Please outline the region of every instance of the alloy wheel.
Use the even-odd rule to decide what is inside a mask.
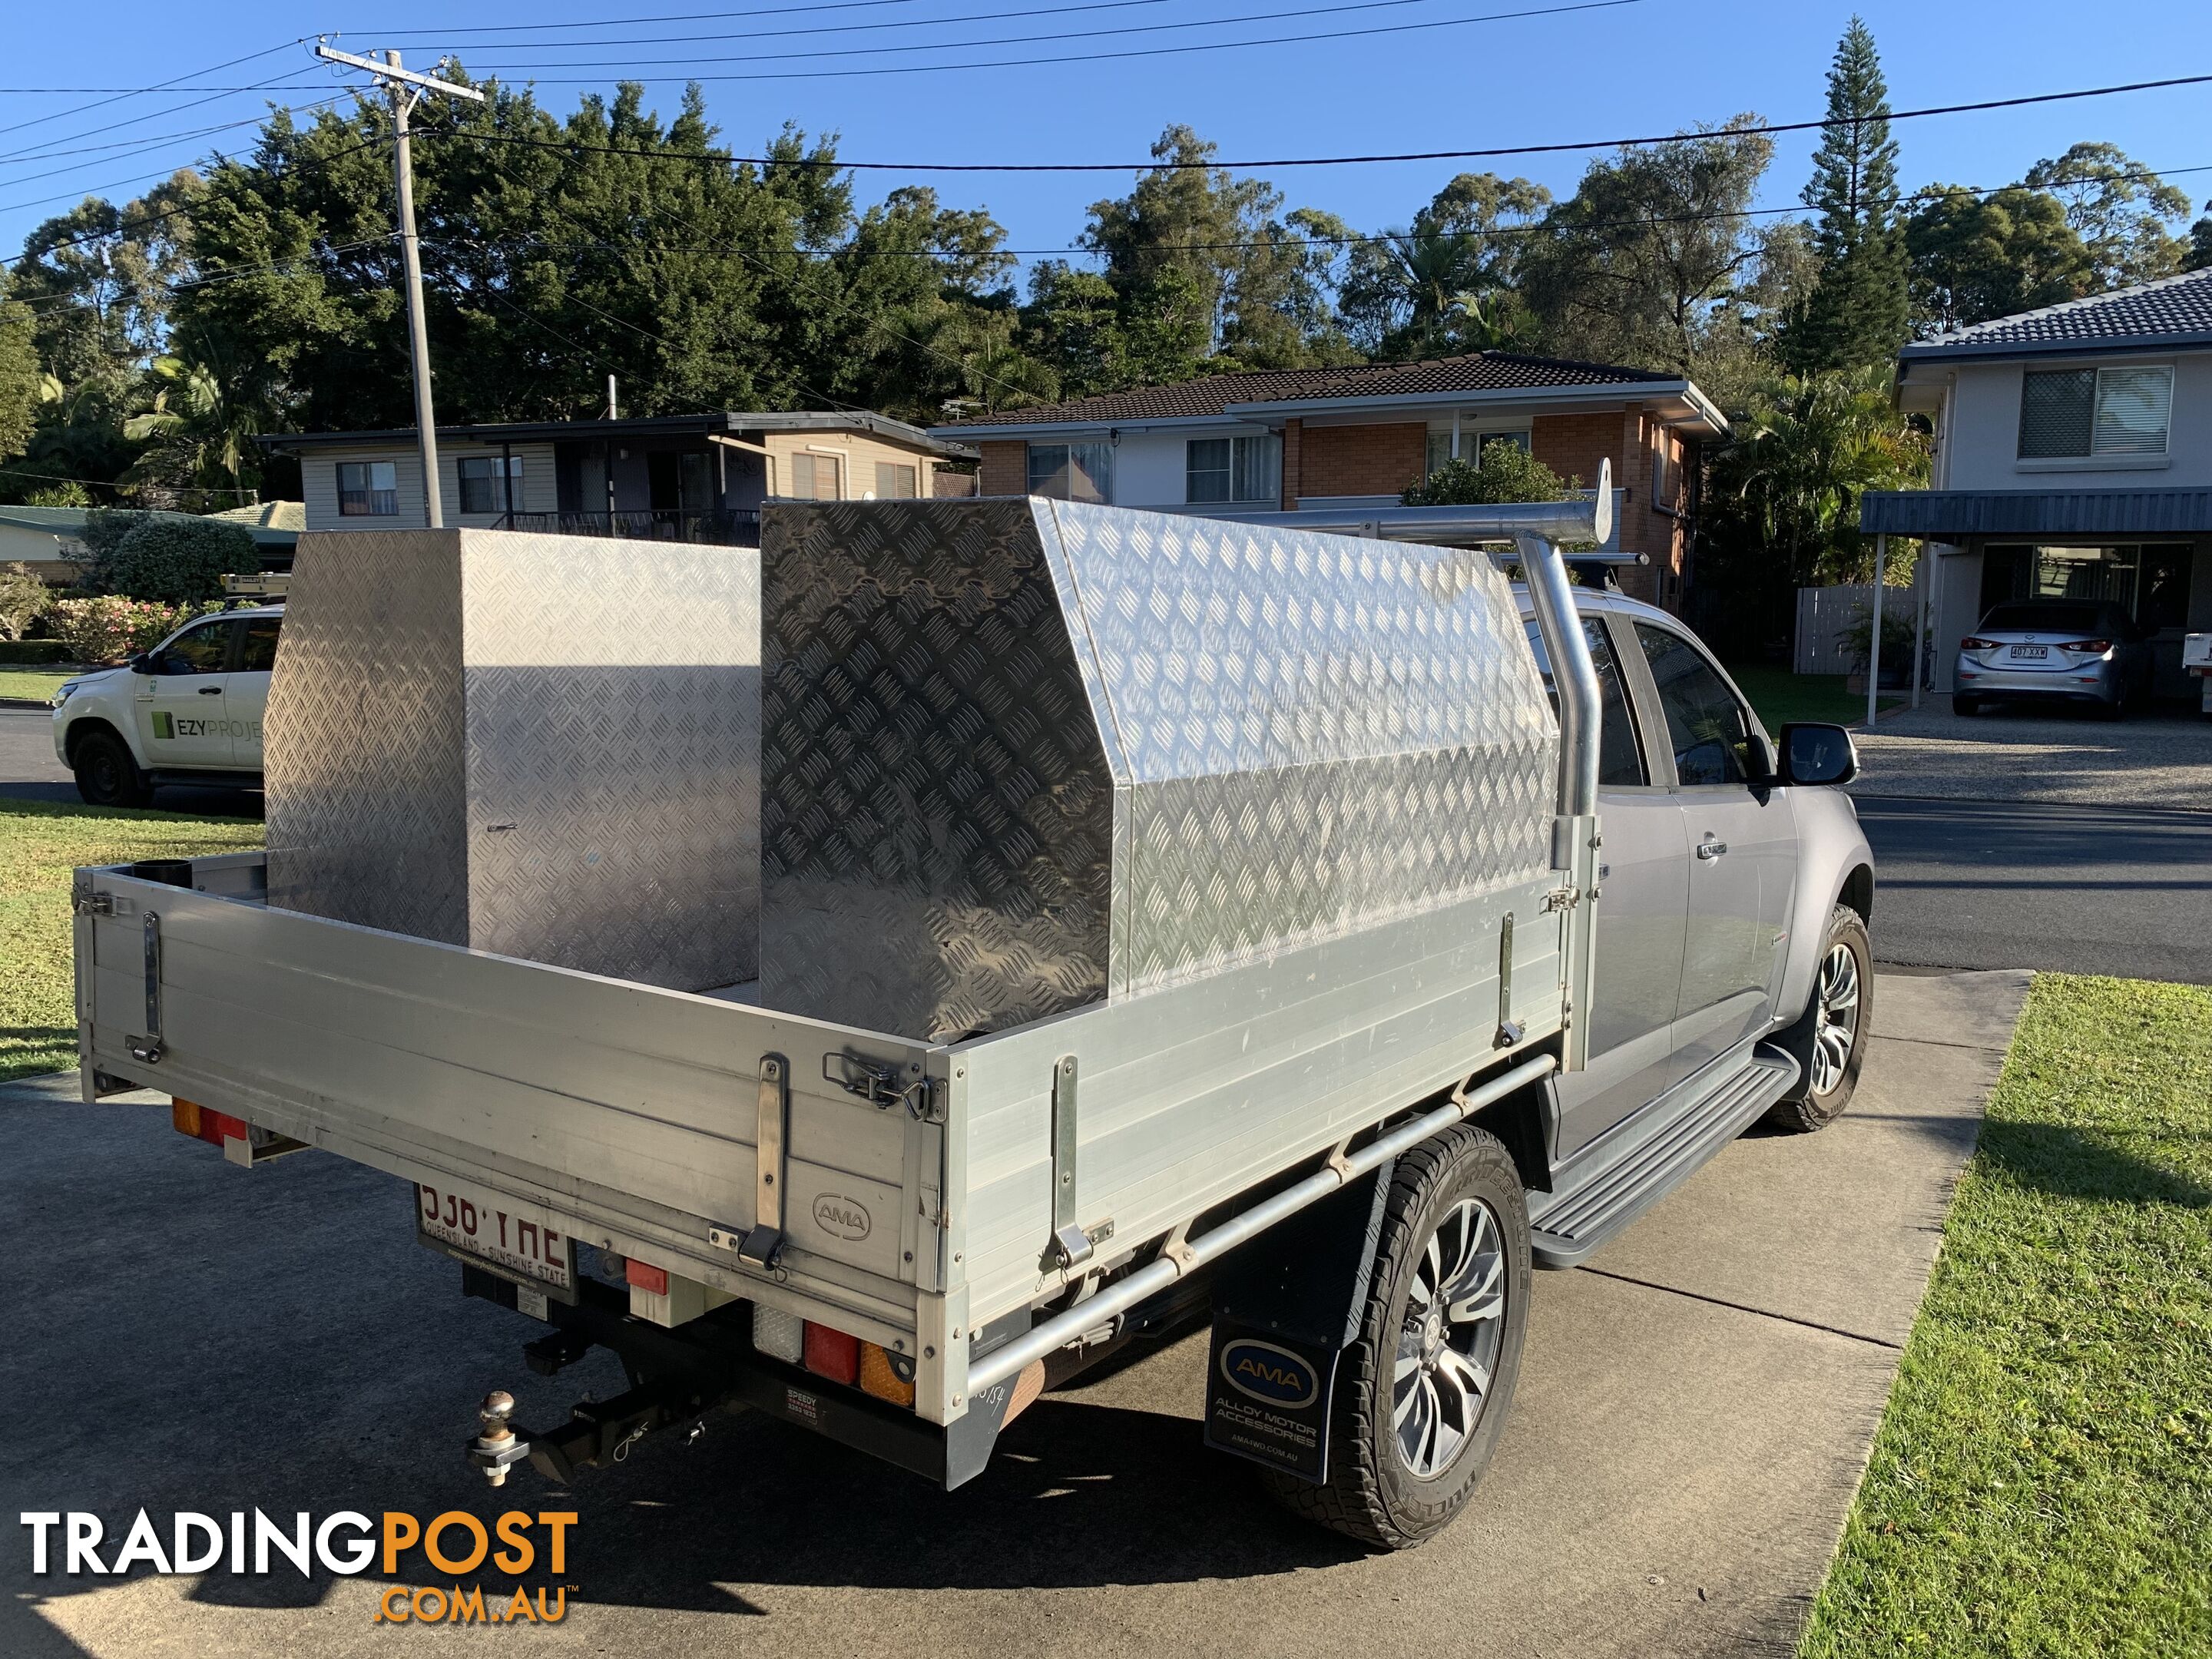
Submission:
[[[1506,1322],[1507,1260],[1498,1219],[1486,1203],[1468,1198],[1443,1216],[1415,1267],[1408,1288],[1393,1371],[1392,1408],[1394,1431],[1406,1468],[1420,1480],[1433,1480],[1450,1467],[1472,1438],[1489,1395]]]
[[[1841,1082],[1855,1047],[1859,1017],[1860,975],[1856,956],[1846,943],[1833,945],[1821,964],[1816,989],[1818,1010],[1811,1060],[1811,1082],[1815,1096],[1831,1093]]]

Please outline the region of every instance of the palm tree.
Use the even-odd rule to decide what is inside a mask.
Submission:
[[[1856,526],[1858,499],[1865,490],[1909,488],[1924,484],[1929,469],[1927,441],[1893,406],[1887,363],[1802,376],[1779,375],[1763,381],[1735,426],[1736,440],[1716,462],[1715,485],[1758,527],[1771,550],[1783,553],[1794,586],[1859,576],[1868,558]]]
[[[155,387],[151,406],[124,422],[124,436],[148,446],[123,476],[122,483],[164,486],[189,493],[204,492],[216,498],[216,506],[232,506],[242,501],[250,474],[257,473],[252,437],[258,421],[252,411],[228,395],[217,376],[206,364],[164,355],[154,360],[149,370]]]

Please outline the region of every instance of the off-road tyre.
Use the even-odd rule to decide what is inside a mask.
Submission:
[[[152,788],[121,737],[105,728],[87,732],[71,748],[72,768],[80,798],[88,805],[110,807],[144,807],[151,800]]]
[[[1329,1436],[1328,1481],[1319,1486],[1279,1472],[1262,1471],[1262,1480],[1279,1500],[1299,1516],[1378,1550],[1415,1547],[1443,1528],[1468,1505],[1490,1461],[1510,1410],[1522,1355],[1530,1289],[1531,1265],[1525,1190],[1506,1146],[1487,1131],[1464,1125],[1400,1157],[1393,1170],[1377,1255],[1357,1339],[1339,1357]],[[1505,1304],[1491,1379],[1473,1429],[1447,1466],[1430,1480],[1419,1480],[1407,1465],[1393,1419],[1393,1372],[1414,1278],[1431,1239],[1461,1201],[1471,1198],[1489,1207],[1502,1242]]]
[[[1820,948],[1807,1007],[1797,1021],[1773,1041],[1798,1061],[1801,1077],[1790,1093],[1770,1109],[1765,1121],[1778,1127],[1801,1133],[1815,1131],[1835,1121],[1849,1103],[1860,1075],[1872,1027],[1873,1005],[1870,944],[1863,919],[1850,908],[1839,904],[1833,908]],[[1832,1022],[1833,1004],[1824,1005],[1825,969],[1838,949],[1850,952],[1855,994],[1848,1055],[1825,1075],[1819,1052],[1826,1005]]]

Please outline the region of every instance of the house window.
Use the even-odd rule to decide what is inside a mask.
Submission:
[[[1027,493],[1033,495],[1108,504],[1113,501],[1113,451],[1106,442],[1093,441],[1061,444],[1029,444]]]
[[[792,495],[799,499],[842,500],[840,483],[838,458],[835,456],[801,453],[791,458]]]
[[[2126,367],[2028,372],[2024,377],[2017,454],[2022,459],[2083,458],[2094,456],[2162,455],[2166,453],[2173,371],[2170,367]]]
[[[1461,456],[1470,462],[1478,461],[1481,449],[1493,443],[1505,442],[1527,453],[1531,449],[1530,433],[1524,429],[1516,430],[1479,432],[1463,429],[1460,440]],[[1448,429],[1429,431],[1427,437],[1427,473],[1434,474],[1451,460],[1453,434]]]
[[[878,499],[911,499],[916,495],[917,469],[915,465],[878,461],[876,465],[876,495]]]
[[[398,514],[395,462],[341,462],[337,465],[339,510],[342,515],[390,516]]]
[[[1280,498],[1280,439],[1274,434],[1189,441],[1187,446],[1187,503],[1279,502]]]
[[[457,461],[461,512],[465,514],[502,514],[511,508],[520,510],[522,459],[466,455]]]

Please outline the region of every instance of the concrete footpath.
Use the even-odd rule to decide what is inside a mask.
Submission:
[[[1875,1039],[1852,1111],[1820,1135],[1747,1134],[1582,1271],[1538,1275],[1520,1395],[1490,1478],[1469,1514],[1424,1550],[1370,1557],[1277,1510],[1237,1466],[1200,1446],[1204,1341],[1193,1338],[1033,1408],[1006,1435],[988,1474],[949,1496],[784,1425],[732,1418],[691,1445],[653,1440],[565,1496],[526,1471],[494,1496],[459,1458],[476,1400],[494,1385],[514,1389],[524,1420],[552,1421],[580,1394],[620,1392],[620,1370],[601,1355],[550,1381],[527,1373],[516,1349],[541,1326],[458,1296],[452,1266],[410,1242],[410,1192],[400,1182],[312,1153],[245,1173],[174,1133],[155,1105],[73,1103],[73,1079],[0,1087],[0,1259],[10,1263],[11,1333],[0,1366],[14,1444],[0,1471],[9,1540],[0,1550],[0,1651],[15,1659],[183,1659],[483,1650],[489,1633],[454,1627],[398,1632],[374,1623],[382,1577],[212,1573],[199,1578],[33,1577],[20,1510],[97,1510],[117,1540],[137,1509],[291,1511],[577,1509],[566,1572],[568,1617],[528,1634],[532,1651],[684,1655],[1066,1654],[1621,1656],[1788,1652],[1834,1547],[2028,979],[2023,972],[1878,976]]]

